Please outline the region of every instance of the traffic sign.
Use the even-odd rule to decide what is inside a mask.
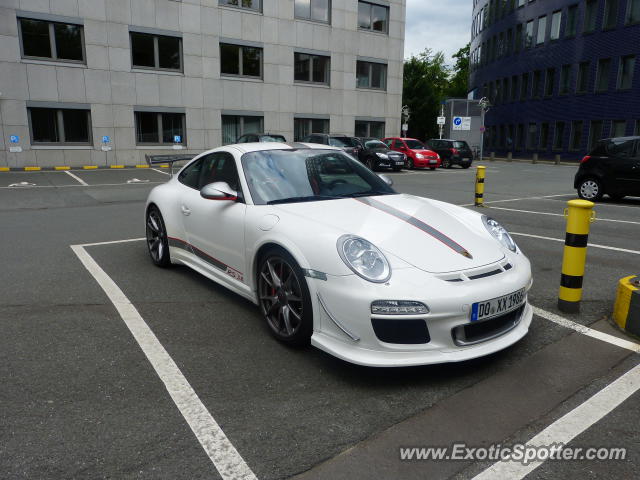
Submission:
[[[181,136],[179,135],[174,135],[174,143],[181,143]]]
[[[19,143],[19,136],[17,135],[10,135],[10,143]]]
[[[110,137],[106,135],[102,137],[102,143],[106,143],[105,144],[110,142]]]
[[[407,131],[408,129],[408,124],[404,123],[406,124],[402,124],[402,129],[403,131]]]
[[[440,117],[437,117],[437,124],[440,125],[444,125],[446,122],[446,117],[442,116],[438,116]]]
[[[470,130],[471,128],[471,117],[454,117],[453,120],[453,130]]]

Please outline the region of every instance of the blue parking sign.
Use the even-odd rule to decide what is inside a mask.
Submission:
[[[10,135],[10,143],[19,143],[19,136],[17,135]]]
[[[102,143],[109,143],[110,141],[110,137],[105,135],[105,136],[102,137]]]
[[[455,116],[453,124],[457,126],[462,124],[462,119],[460,117],[456,117]]]
[[[181,143],[181,136],[179,135],[174,135],[174,143]]]

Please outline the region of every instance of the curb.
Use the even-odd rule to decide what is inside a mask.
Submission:
[[[534,164],[553,165],[572,166],[579,167],[579,161],[571,162],[562,161],[556,164],[554,160],[539,160],[535,163],[530,159],[524,159],[514,158],[510,161],[504,157],[496,157],[492,160],[488,157],[484,156],[486,157],[482,160],[476,160],[476,162],[480,162],[480,161],[488,163],[498,162],[509,163],[517,163]]]
[[[633,275],[619,279],[613,314],[613,320],[621,330],[636,337],[640,337],[640,276]]]
[[[137,165],[110,165],[104,166],[88,165],[72,167],[68,166],[39,167],[37,166],[13,167],[0,167],[0,172],[26,172],[49,171],[85,170],[91,170],[124,169],[147,169],[152,167],[146,164],[139,164]],[[154,166],[154,168],[170,168],[170,164],[162,164]]]

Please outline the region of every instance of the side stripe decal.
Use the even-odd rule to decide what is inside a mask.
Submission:
[[[474,258],[465,248],[438,230],[422,221],[403,212],[381,202],[370,197],[361,197],[354,200],[385,212],[410,224],[428,234],[458,253],[470,259]]]
[[[223,262],[207,254],[201,250],[185,241],[174,237],[168,237],[168,242],[170,247],[180,248],[189,252],[213,266],[226,273],[237,280],[243,281],[243,273],[227,265]]]

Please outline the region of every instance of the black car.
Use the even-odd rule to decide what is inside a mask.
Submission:
[[[259,133],[251,133],[243,135],[237,139],[236,143],[243,143],[266,142],[273,142],[286,143],[286,140],[284,136],[279,134]]]
[[[351,137],[344,135],[338,135],[319,133],[312,133],[301,140],[302,143],[314,143],[332,146],[340,148],[357,159],[358,157],[358,153],[359,143]]]
[[[450,168],[454,165],[459,165],[463,168],[469,168],[472,162],[473,154],[471,149],[466,141],[447,139],[430,139],[427,143],[430,149],[438,153],[442,161],[441,167],[446,168]]]
[[[405,166],[405,154],[391,150],[385,143],[376,138],[369,137],[365,138],[359,137],[354,138],[359,144],[358,157],[361,162],[368,166],[371,170],[375,170],[379,168],[391,168],[395,171],[399,171]]]
[[[581,160],[579,167],[574,180],[574,185],[580,198],[591,201],[598,201],[605,194],[615,200],[619,200],[627,196],[640,196],[640,136],[622,137],[605,139],[598,142],[593,150]]]

